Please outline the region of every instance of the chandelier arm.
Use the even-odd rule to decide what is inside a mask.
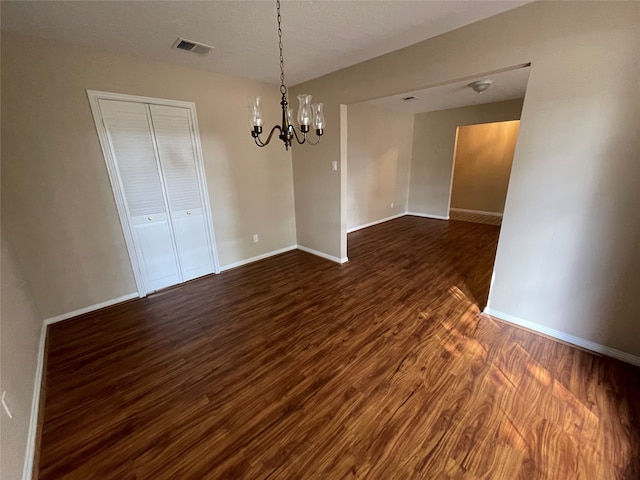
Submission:
[[[278,124],[272,128],[266,140],[263,143],[258,134],[255,138],[255,142],[258,146],[263,147],[269,144],[270,141],[275,131],[278,130],[281,134],[282,132],[281,128]]]
[[[314,142],[309,139],[305,133],[305,138],[308,144],[313,146],[317,145],[320,141],[320,136],[317,136],[317,140]]]
[[[320,141],[321,137],[321,135],[317,135],[317,132],[316,134],[317,140],[313,141],[309,138],[308,133],[305,133],[303,134],[306,141],[309,145],[313,146],[317,145]]]
[[[305,143],[306,139],[306,135],[304,133],[301,141],[299,136],[294,125],[292,129],[292,130],[295,136],[296,140],[299,144],[301,144]]]

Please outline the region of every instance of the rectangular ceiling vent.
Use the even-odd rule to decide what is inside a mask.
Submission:
[[[401,98],[403,99],[401,100],[406,101],[411,101],[420,100],[420,97],[414,96],[406,96]]]
[[[201,43],[189,40],[182,38],[178,38],[171,47],[179,50],[183,50],[201,55],[209,54],[215,47]]]

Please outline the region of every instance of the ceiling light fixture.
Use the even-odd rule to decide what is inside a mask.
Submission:
[[[265,142],[260,137],[264,121],[261,103],[261,97],[257,96],[249,99],[249,124],[252,136],[259,147],[264,147],[269,143],[275,131],[279,132],[279,137],[283,142],[287,151],[291,145],[294,137],[299,144],[308,143],[312,145],[317,145],[323,133],[325,122],[322,103],[311,104],[312,96],[307,94],[298,95],[299,107],[297,118],[298,125],[294,125],[293,110],[288,108],[287,93],[287,88],[284,82],[284,66],[280,6],[280,0],[276,0],[280,61],[280,78],[281,82],[280,89],[281,94],[282,124],[273,126]],[[311,141],[307,136],[311,124],[314,128],[318,137],[316,141]],[[302,139],[298,136],[296,129],[300,131]]]
[[[479,94],[480,94],[487,90],[492,85],[493,81],[488,79],[486,80],[481,80],[475,81],[469,84],[468,87],[472,88],[473,90]]]

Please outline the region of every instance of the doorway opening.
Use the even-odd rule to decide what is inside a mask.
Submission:
[[[445,222],[434,228],[463,229],[484,228],[495,229],[493,235],[481,236],[492,239],[490,270],[485,260],[481,281],[474,282],[473,297],[479,309],[484,309],[487,304],[500,226],[508,200],[507,192],[530,66],[526,64],[503,69],[496,73],[479,75],[347,106],[346,165],[346,231],[352,239],[360,230],[404,216],[420,217]],[[477,79],[490,81],[490,88],[479,93],[468,86]],[[347,245],[349,259],[357,261],[357,252],[349,249]],[[466,277],[479,275],[469,273]]]
[[[519,128],[520,120],[507,121],[461,126],[457,128],[454,152],[452,183],[450,191],[449,214],[450,219],[501,226],[508,186]]]

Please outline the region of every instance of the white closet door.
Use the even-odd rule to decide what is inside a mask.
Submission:
[[[146,105],[139,103],[99,99],[100,107],[118,172],[119,179],[127,208],[135,246],[147,293],[182,282],[171,229],[170,220],[155,152],[152,129]]]
[[[208,274],[213,273],[214,267],[211,251],[211,241],[208,234],[194,148],[192,130],[188,110],[184,108],[154,105],[150,105],[151,116],[162,172],[164,179],[182,275],[184,281]]]

